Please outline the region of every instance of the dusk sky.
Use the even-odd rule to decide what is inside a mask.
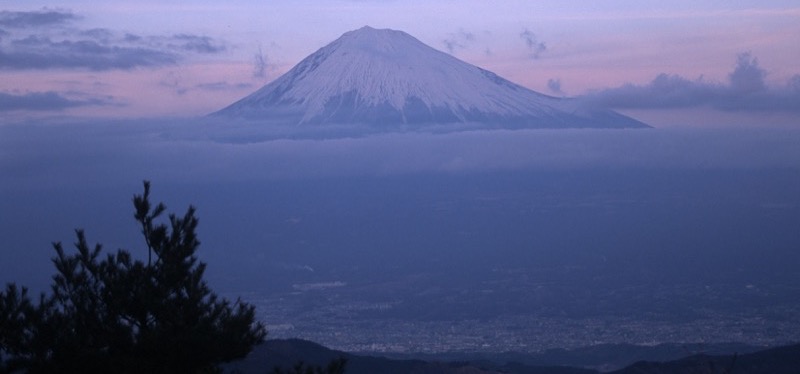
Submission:
[[[30,0],[6,0],[0,11],[0,118],[10,121],[55,117],[126,118],[191,117],[216,111],[280,76],[306,56],[348,31],[365,26],[403,30],[429,45],[534,90],[556,96],[584,96],[659,127],[682,126],[761,125],[800,126],[800,6],[796,1],[588,1],[572,2],[550,1],[321,1],[273,2],[242,0],[230,1],[118,1],[102,3],[78,0],[55,3]]]

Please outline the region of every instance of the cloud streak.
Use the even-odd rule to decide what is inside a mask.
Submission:
[[[166,39],[168,41],[165,46],[172,48],[177,48],[184,51],[206,54],[214,54],[224,52],[227,48],[224,44],[218,43],[210,37],[187,34],[178,34]]]
[[[68,40],[55,41],[47,37],[30,36],[24,39],[12,41],[10,52],[0,51],[0,68],[6,69],[23,70],[51,69],[56,68],[81,68],[98,71],[116,69],[130,69],[138,67],[147,67],[169,65],[178,62],[178,56],[171,52],[143,47],[127,47],[105,44],[100,41],[87,39],[74,41]]]
[[[561,83],[561,79],[556,79],[550,78],[552,79],[548,79],[547,86],[549,90],[553,93],[563,95],[564,93],[562,89]]]
[[[678,75],[663,73],[658,75],[649,83],[642,85],[629,83],[618,87],[592,92],[584,96],[585,99],[613,108],[622,109],[668,109],[702,107],[710,107],[724,111],[767,111],[800,112],[800,75],[795,75],[782,86],[770,88],[765,81],[767,72],[759,66],[758,60],[749,53],[738,54],[735,67],[728,77],[728,81],[724,83],[706,81],[702,78],[691,80]]]
[[[250,90],[254,86],[250,83],[242,82],[238,83],[225,81],[215,81],[198,83],[193,85],[186,84],[179,73],[174,72],[170,72],[162,78],[159,83],[160,86],[170,89],[177,95],[184,95],[192,91],[196,91],[197,90],[209,92],[232,91]]]
[[[4,112],[20,110],[33,111],[58,111],[70,108],[85,106],[110,105],[114,104],[107,99],[92,98],[81,100],[71,99],[60,93],[51,91],[45,92],[36,92],[21,94],[12,94],[0,92],[0,112]]]
[[[469,45],[474,43],[477,40],[475,35],[472,33],[461,29],[457,32],[448,34],[447,38],[442,41],[442,42],[449,53],[452,54],[461,49],[466,49]]]
[[[538,37],[532,32],[527,28],[521,32],[519,36],[525,43],[529,51],[531,58],[537,59],[548,49],[545,43],[538,40]]]
[[[84,69],[95,71],[102,71],[119,69],[126,70],[142,67],[157,67],[175,64],[186,56],[194,54],[218,54],[227,51],[227,45],[208,36],[185,34],[143,36],[100,28],[87,29],[59,27],[66,23],[80,18],[70,12],[52,11],[40,11],[36,12],[0,12],[0,26],[6,27],[0,40],[0,69],[9,70]]]
[[[254,78],[261,79],[266,78],[269,72],[276,70],[276,66],[263,51],[259,45],[258,51],[253,56],[253,68],[252,77]]]
[[[249,83],[231,83],[223,81],[215,82],[197,84],[194,88],[202,90],[211,91],[220,91],[237,90],[241,90],[252,89],[253,85]]]

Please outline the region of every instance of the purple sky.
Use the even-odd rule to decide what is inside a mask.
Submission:
[[[154,117],[190,117],[216,111],[278,77],[307,55],[348,31],[365,25],[404,30],[429,45],[537,91],[557,96],[585,96],[657,126],[800,126],[800,6],[794,1],[590,1],[570,2],[544,1],[380,1],[376,0],[275,2],[255,1],[159,1],[120,1],[101,3],[77,0],[59,3],[25,0],[6,0],[0,11],[0,117],[2,122],[51,117],[149,118]]]

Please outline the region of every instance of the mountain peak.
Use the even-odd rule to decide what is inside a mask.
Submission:
[[[358,29],[352,30],[344,33],[343,36],[345,35],[356,34],[373,33],[378,32],[394,31],[395,30],[387,29],[377,29],[372,27],[368,25],[365,25]]]
[[[380,29],[365,25],[358,29],[352,30],[344,33],[341,37],[377,37],[383,35],[388,36],[390,35],[411,37],[410,35],[402,31],[385,28]]]
[[[415,125],[461,123],[478,124],[497,128],[510,127],[647,127],[639,122],[611,111],[585,108],[577,101],[552,97],[532,91],[431,47],[402,31],[364,27],[346,33],[307,57],[282,76],[243,99],[216,113],[220,116],[240,117],[262,121],[298,124],[363,124],[383,126],[389,129],[397,125]]]

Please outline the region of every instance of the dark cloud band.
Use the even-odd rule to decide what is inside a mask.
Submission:
[[[39,11],[18,12],[12,11],[0,11],[0,26],[11,28],[23,28],[49,26],[61,24],[78,19],[79,17],[70,12],[65,11],[44,9]]]
[[[24,40],[19,40],[12,43],[17,47],[8,52],[0,51],[0,68],[20,70],[62,68],[84,68],[93,70],[129,69],[137,67],[162,66],[176,63],[179,57],[174,54],[158,50],[137,47],[125,47],[105,45],[93,40],[67,41],[53,41],[47,38],[29,38]]]

